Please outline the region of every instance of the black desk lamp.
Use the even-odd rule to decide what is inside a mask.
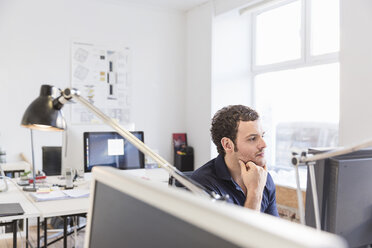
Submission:
[[[58,91],[58,89],[49,85],[42,85],[41,88],[40,95],[29,107],[26,111],[22,120],[22,126],[33,129],[58,131],[66,129],[66,124],[62,114],[61,109],[64,105],[66,103],[73,99],[82,104],[108,125],[110,126],[122,136],[142,152],[150,157],[161,167],[193,193],[203,196],[207,196],[213,200],[226,200],[229,196],[221,196],[213,192],[208,190],[196,182],[186,176],[176,168],[159,155],[153,151],[146,145],[131,133],[123,128],[115,121],[110,118],[84,98],[80,96],[79,90],[67,88],[63,91],[59,90],[59,96],[55,98],[52,97],[54,91]]]
[[[61,105],[55,104],[56,98],[52,97],[58,92],[58,89],[52,86],[48,85],[42,85],[39,97],[34,100],[29,106],[26,110],[24,114],[22,119],[21,126],[25,127],[30,129],[31,135],[32,160],[33,180],[33,184],[30,186],[25,186],[22,190],[29,191],[36,191],[37,189],[35,183],[36,179],[35,174],[34,149],[33,134],[33,129],[45,131],[63,131],[66,127],[66,123],[61,110]]]

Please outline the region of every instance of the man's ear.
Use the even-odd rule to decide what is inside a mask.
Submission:
[[[224,149],[226,153],[229,153],[234,151],[234,144],[230,138],[224,137],[221,140],[221,144]]]

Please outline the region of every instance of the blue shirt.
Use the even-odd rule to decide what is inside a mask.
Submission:
[[[233,179],[230,174],[227,167],[223,156],[219,155],[198,169],[192,174],[191,178],[205,187],[210,190],[222,196],[228,194],[229,198],[228,202],[243,206],[245,202],[246,197],[242,189]],[[269,173],[268,173],[265,187],[263,193],[261,207],[261,212],[269,214],[279,217],[276,205],[276,200],[275,185]]]

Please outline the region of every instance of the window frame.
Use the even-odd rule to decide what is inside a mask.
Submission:
[[[324,64],[333,63],[339,62],[339,52],[337,52],[319,55],[311,55],[311,42],[310,38],[311,32],[311,19],[311,0],[286,0],[268,7],[263,8],[252,12],[251,17],[251,63],[251,81],[254,86],[254,79],[256,75],[274,71],[286,70],[291,69],[295,69],[301,67],[312,66]],[[296,1],[300,1],[301,5],[301,16],[301,56],[299,59],[287,61],[264,65],[256,65],[256,19],[258,15],[267,11],[278,8]]]
[[[250,75],[251,105],[256,109],[256,98],[255,79],[258,75],[271,72],[295,69],[335,63],[339,63],[339,51],[336,52],[318,55],[311,55],[311,8],[311,0],[284,0],[262,8],[252,11],[250,15],[250,32],[251,36],[250,53],[251,51]],[[301,57],[298,59],[264,65],[256,65],[256,19],[258,15],[267,11],[284,6],[285,5],[296,1],[301,1],[301,53]]]

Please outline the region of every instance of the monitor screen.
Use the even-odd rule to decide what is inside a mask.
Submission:
[[[84,156],[85,172],[90,172],[93,166],[109,166],[121,169],[129,169],[144,168],[144,154],[119,134],[115,132],[84,132]],[[144,140],[144,133],[141,131],[130,132],[143,142]]]

